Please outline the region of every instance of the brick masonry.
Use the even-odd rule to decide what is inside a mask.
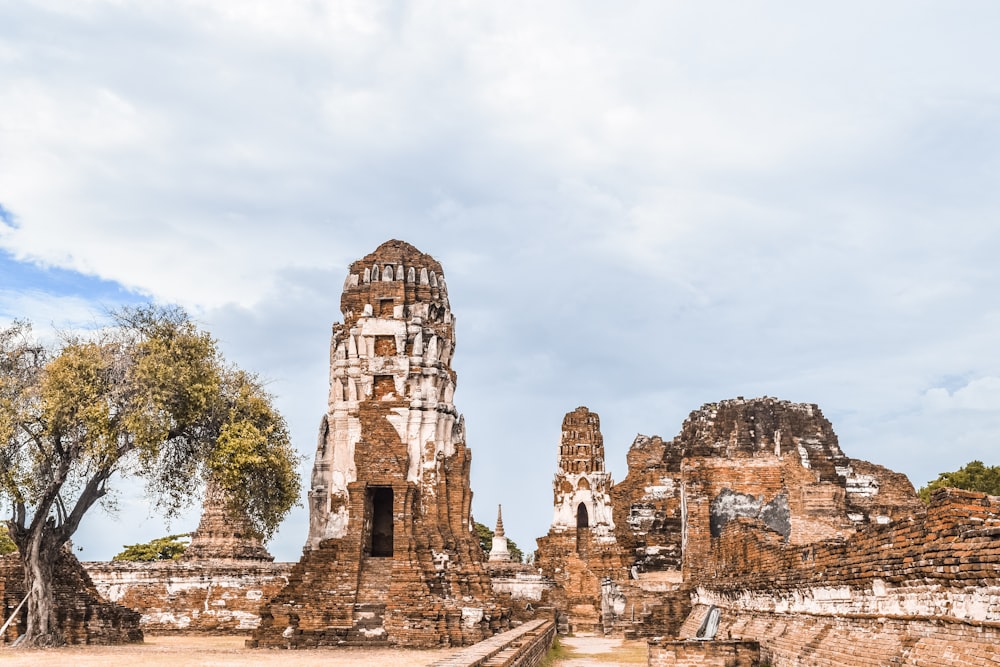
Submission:
[[[452,401],[457,375],[450,365],[456,340],[442,267],[436,260],[402,241],[388,241],[349,268],[340,305],[345,321],[332,327],[329,406],[322,420],[309,493],[310,529],[303,557],[290,572],[288,585],[262,609],[262,620],[249,645],[294,648],[333,645],[394,645],[420,648],[471,644],[495,633],[508,624],[510,609],[501,606],[482,563],[483,555],[471,523],[470,452],[466,444],[464,422]]]
[[[250,560],[241,562],[233,560],[183,560],[142,563],[124,562],[92,562],[84,564],[98,592],[107,600],[138,611],[141,615],[140,628],[160,634],[169,633],[246,634],[260,624],[260,607],[286,585],[293,564]]]
[[[85,569],[72,554],[65,549],[60,555],[55,570],[54,594],[56,614],[64,640],[70,644],[122,644],[142,641],[143,635],[140,625],[140,615],[136,612],[102,598]],[[23,570],[19,555],[15,553],[0,558],[0,593],[2,600],[4,621],[10,617],[25,595]],[[21,607],[18,617],[10,625],[2,638],[3,642],[12,642],[26,630],[26,607]]]
[[[651,640],[648,644],[648,667],[759,667],[761,653],[759,643],[752,641],[675,641]]]
[[[431,667],[534,667],[540,663],[552,644],[555,634],[555,621],[544,619],[535,619],[513,629],[487,639],[453,654],[432,664]]]

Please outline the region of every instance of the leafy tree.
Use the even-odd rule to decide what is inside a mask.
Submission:
[[[148,562],[160,560],[176,560],[181,557],[190,543],[182,538],[190,538],[191,533],[184,533],[157,538],[145,543],[126,545],[123,550],[112,558],[113,561]]]
[[[492,539],[494,535],[494,531],[482,523],[474,522],[474,527],[482,549],[487,557],[492,549]],[[513,561],[520,563],[524,561],[524,556],[523,552],[514,541],[508,538],[508,550]]]
[[[975,459],[956,471],[941,473],[937,478],[921,488],[918,492],[924,503],[929,502],[931,493],[938,488],[955,488],[983,492],[992,495],[1000,495],[1000,466],[985,466],[983,462]]]
[[[234,513],[242,513],[262,539],[269,538],[298,497],[297,457],[290,444],[286,426],[257,378],[225,364],[211,335],[197,328],[182,310],[144,306],[115,313],[115,325],[87,338],[69,337],[58,346],[48,349],[33,342],[29,323],[18,322],[0,330],[0,497],[10,501],[14,512],[7,525],[21,556],[28,596],[25,644],[42,645],[63,642],[53,603],[53,581],[56,558],[94,504],[106,499],[112,475],[144,479],[148,496],[170,518],[197,498],[197,488],[211,477],[225,490]]]

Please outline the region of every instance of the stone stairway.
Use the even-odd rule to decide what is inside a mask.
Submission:
[[[353,625],[346,638],[346,644],[361,646],[388,646],[388,639],[384,626],[384,619],[394,561],[390,558],[366,558],[362,563],[356,600],[353,611]]]

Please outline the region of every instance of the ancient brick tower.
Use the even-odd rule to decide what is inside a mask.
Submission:
[[[555,580],[558,586],[555,603],[569,612],[571,626],[580,630],[597,630],[603,622],[608,602],[601,593],[604,580],[619,580],[628,578],[621,551],[617,546],[612,515],[611,476],[604,470],[604,450],[599,416],[584,407],[578,407],[563,418],[558,467],[554,480],[554,517],[548,535],[537,540],[536,565],[548,576]]]
[[[322,419],[309,495],[310,527],[304,555],[291,574],[288,586],[262,610],[262,621],[251,642],[263,646],[307,646],[380,643],[417,647],[460,645],[482,640],[506,623],[507,614],[496,603],[489,578],[482,567],[483,554],[471,524],[470,453],[466,446],[464,423],[452,401],[457,375],[450,365],[455,345],[454,326],[441,264],[407,243],[392,239],[350,266],[341,301],[344,323],[333,325],[328,412]]]
[[[235,560],[274,561],[273,556],[268,553],[260,539],[254,534],[245,518],[238,517],[226,507],[225,496],[216,484],[209,482],[206,489],[202,514],[198,528],[192,536],[192,540],[182,556],[183,560]]]
[[[559,457],[559,464],[554,481],[555,506],[552,530],[556,532],[575,532],[579,537],[580,546],[585,547],[589,539],[584,539],[585,534],[603,543],[615,542],[610,491],[612,485],[611,476],[604,470],[604,449],[599,416],[582,406],[566,414],[563,421]]]

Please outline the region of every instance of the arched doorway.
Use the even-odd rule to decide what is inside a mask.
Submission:
[[[589,528],[589,515],[585,503],[581,502],[578,506],[577,511],[577,528]]]

